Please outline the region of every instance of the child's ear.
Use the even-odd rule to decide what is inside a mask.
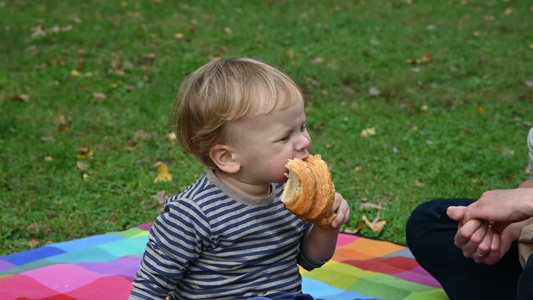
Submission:
[[[233,148],[227,145],[217,144],[211,148],[209,154],[211,159],[221,171],[228,173],[237,173],[240,169],[240,165],[236,159],[233,150]]]

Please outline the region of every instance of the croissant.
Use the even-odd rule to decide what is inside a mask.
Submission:
[[[336,214],[328,215],[332,208],[335,198],[335,190],[330,171],[326,163],[321,159],[321,155],[310,155],[303,160],[297,158],[289,160],[285,167],[290,171],[287,173],[288,179],[280,198],[284,204],[286,209],[301,219],[307,221],[312,222],[323,228],[330,228]]]

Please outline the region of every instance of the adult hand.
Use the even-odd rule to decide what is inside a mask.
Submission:
[[[508,226],[508,223],[497,222],[492,224],[486,221],[478,219],[472,219],[468,220],[464,219],[466,207],[460,206],[456,207],[449,207],[447,213],[449,217],[459,222],[458,230],[454,240],[456,246],[462,250],[464,257],[471,258],[478,263],[493,264],[499,261],[509,249],[511,244],[518,236],[522,225],[518,223]]]
[[[472,258],[476,263],[494,264],[500,260],[507,251],[508,251],[513,240],[510,236],[509,232],[512,230],[509,227],[505,228],[503,232],[498,232],[487,222],[477,219],[473,219],[464,223],[460,223],[457,233],[454,240],[456,246],[462,250],[464,256],[468,258]]]
[[[511,223],[522,221],[527,219],[533,216],[533,189],[527,188],[516,188],[518,189],[500,190],[495,190],[486,192],[475,202],[470,205],[463,211],[465,220],[476,219],[486,220],[490,222],[501,222],[501,226],[505,227]],[[504,230],[500,226],[499,230]]]

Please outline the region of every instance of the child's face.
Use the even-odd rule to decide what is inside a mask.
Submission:
[[[269,113],[251,117],[246,117],[232,125],[232,133],[236,135],[234,139],[237,158],[241,166],[239,177],[250,184],[265,184],[285,182],[287,178],[283,175],[287,172],[285,165],[289,159],[296,158],[304,159],[308,156],[311,146],[311,139],[305,125],[306,119],[303,99],[299,92],[281,94],[280,101],[288,101],[292,103],[284,110],[276,109]],[[283,97],[293,97],[290,100]]]

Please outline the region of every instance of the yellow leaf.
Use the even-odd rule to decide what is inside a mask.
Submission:
[[[171,143],[172,144],[176,144],[177,142],[177,137],[175,133],[173,132],[172,132],[168,134],[168,138]]]
[[[479,106],[480,107],[476,108],[476,112],[479,114],[483,114],[481,115],[485,114],[485,111],[483,107]]]
[[[165,181],[172,181],[172,175],[169,171],[167,165],[163,163],[160,163],[157,167],[157,173],[158,173],[155,179],[154,178],[154,182]]]
[[[376,133],[376,131],[374,127],[370,128],[367,128],[362,130],[361,135],[361,137],[367,137],[371,135],[375,135]]]
[[[63,132],[67,132],[70,130],[69,123],[67,119],[64,115],[60,114],[56,120],[56,126],[58,130]]]
[[[71,72],[71,76],[74,77],[80,77],[81,75],[81,73],[80,72],[76,70],[72,70]]]
[[[387,222],[385,221],[379,221],[379,213],[378,215],[374,221],[370,221],[364,214],[362,217],[365,222],[365,223],[373,232],[378,233],[382,231],[384,227]]]
[[[78,159],[92,159],[93,157],[93,153],[91,149],[92,149],[91,145],[88,145],[86,148],[78,149],[79,154],[77,156]]]
[[[285,53],[284,54],[286,58],[290,60],[293,59],[294,55],[294,51],[292,50],[287,50],[283,52]]]
[[[175,35],[174,33],[174,38],[178,39],[182,39],[184,38],[184,34],[182,33],[176,33]]]

